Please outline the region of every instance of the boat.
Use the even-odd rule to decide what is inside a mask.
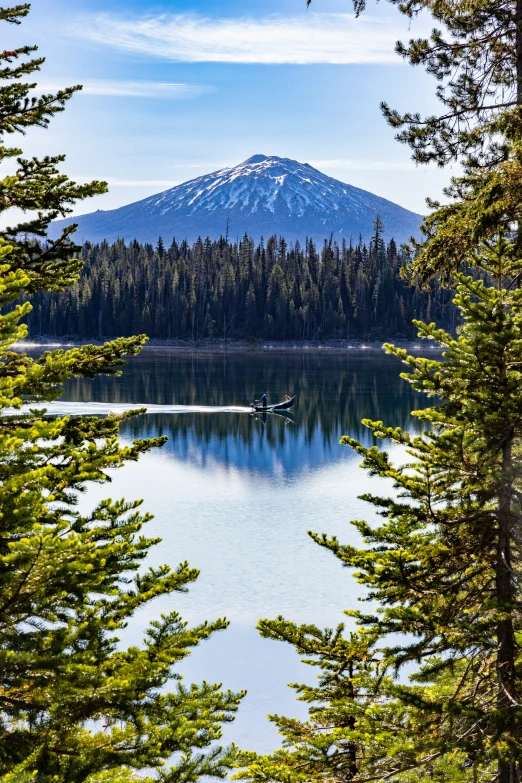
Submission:
[[[253,410],[261,412],[265,411],[268,412],[272,411],[274,412],[288,410],[293,407],[296,396],[295,396],[283,402],[271,405],[264,406],[260,405],[258,400],[250,404]]]

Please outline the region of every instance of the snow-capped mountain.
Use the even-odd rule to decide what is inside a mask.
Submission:
[[[246,233],[256,240],[276,234],[290,241],[311,237],[319,243],[332,234],[337,239],[369,239],[377,213],[382,217],[386,236],[402,243],[418,233],[422,217],[385,199],[330,177],[307,164],[275,156],[255,155],[237,166],[223,169],[195,179],[145,199],[114,210],[96,212],[54,222],[51,235],[56,237],[63,226],[73,222],[78,223],[77,240],[113,241],[117,238],[153,242],[161,235],[167,243],[172,239],[194,241],[198,236],[216,238],[228,231],[230,237],[241,237]]]

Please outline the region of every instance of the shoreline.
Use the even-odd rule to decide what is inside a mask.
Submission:
[[[323,342],[314,341],[286,340],[278,341],[257,339],[252,341],[246,340],[224,340],[219,338],[196,341],[189,341],[177,339],[163,340],[151,338],[145,345],[143,350],[167,350],[172,353],[227,354],[309,353],[326,354],[356,352],[383,352],[383,343],[388,342],[412,352],[440,352],[440,347],[432,343],[422,340],[387,339],[366,341],[362,340],[327,340]],[[101,340],[93,339],[60,338],[49,336],[20,341],[13,346],[17,349],[46,348],[70,348],[88,344],[100,345],[116,338],[112,337],[105,337]]]

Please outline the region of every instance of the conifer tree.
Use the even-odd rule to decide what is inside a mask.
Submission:
[[[522,201],[520,189],[522,177],[522,5],[519,0],[474,0],[464,3],[441,4],[434,0],[409,0],[405,3],[390,0],[409,18],[428,10],[437,24],[430,37],[410,40],[407,45],[397,42],[396,51],[412,65],[424,67],[437,81],[436,95],[445,107],[439,115],[422,117],[416,112],[401,113],[382,103],[381,108],[391,126],[400,129],[396,139],[412,148],[414,160],[420,163],[434,162],[441,167],[457,161],[463,165],[464,174],[453,179],[445,194],[450,197],[449,205],[427,199],[432,210],[424,224],[425,239],[422,245],[416,244],[418,253],[409,273],[426,283],[436,273],[448,276],[464,262],[468,255],[483,239],[495,237],[500,229],[511,230],[514,224],[522,225]],[[357,13],[365,7],[366,0],[354,0]],[[522,232],[518,230],[518,242],[522,247]]]
[[[12,167],[0,182],[0,213],[16,207],[24,211],[24,219],[0,233],[0,654],[0,776],[5,783],[56,782],[122,783],[132,779],[133,770],[158,767],[158,778],[167,781],[196,781],[201,774],[223,777],[233,754],[216,746],[223,722],[232,719],[241,696],[206,683],[187,687],[179,682],[170,693],[164,687],[177,678],[172,667],[212,632],[226,627],[224,619],[189,628],[175,610],[151,622],[142,646],[126,648],[118,643],[118,635],[135,611],[159,595],[184,591],[198,574],[185,563],[177,567],[145,568],[143,561],[158,539],[147,538],[141,531],[150,516],[139,512],[139,502],[104,500],[93,509],[83,511],[77,501],[90,482],[107,483],[110,471],[163,442],[162,437],[121,446],[117,439],[119,422],[140,412],[104,418],[44,416],[44,406],[60,394],[65,380],[119,372],[123,356],[137,354],[146,339],[143,335],[69,350],[48,351],[35,359],[13,350],[12,344],[28,335],[23,320],[32,308],[26,297],[37,292],[62,291],[74,282],[82,265],[70,238],[72,226],[56,241],[46,241],[48,222],[69,212],[74,202],[105,191],[104,182],[78,186],[57,170],[62,157],[25,160],[20,150],[6,145],[6,137],[34,126],[45,127],[79,87],[32,98],[33,77],[44,61],[32,56],[36,48],[27,46],[0,53],[0,162]],[[29,4],[0,9],[0,22],[18,24],[29,12]]]
[[[431,35],[396,43],[396,52],[412,65],[423,67],[437,82],[435,92],[444,107],[440,113],[425,117],[414,111],[401,113],[382,102],[381,107],[386,119],[398,132],[397,139],[411,147],[414,161],[422,164],[432,162],[442,167],[457,162],[463,165],[464,175],[454,178],[445,192],[450,200],[445,204],[428,199],[431,212],[424,222],[425,239],[421,245],[413,240],[417,252],[415,261],[408,273],[426,284],[435,273],[449,276],[464,263],[469,252],[476,248],[484,238],[493,239],[500,228],[511,230],[514,225],[522,225],[522,6],[521,0],[469,0],[465,2],[441,3],[437,0],[389,0],[410,20],[427,11],[436,22]],[[353,0],[354,10],[358,16],[368,5],[367,0]],[[522,246],[522,232],[518,231],[519,242]]]
[[[521,782],[522,776],[521,536],[522,308],[522,190],[522,4],[517,0],[441,4],[435,0],[396,3],[409,17],[428,9],[445,30],[397,49],[414,65],[421,64],[439,80],[438,96],[447,106],[442,115],[423,119],[417,114],[402,115],[382,105],[387,119],[401,130],[399,139],[411,145],[416,161],[444,164],[459,159],[465,171],[447,191],[454,201],[445,207],[433,202],[434,211],[425,222],[426,238],[409,270],[426,284],[437,273],[454,287],[463,322],[457,338],[429,323],[415,322],[422,337],[435,341],[443,348],[443,361],[422,359],[388,345],[387,349],[411,367],[406,377],[417,390],[438,397],[439,404],[419,413],[429,429],[421,438],[379,422],[366,422],[375,435],[404,448],[411,460],[397,468],[378,447],[366,448],[350,437],[342,440],[360,453],[370,474],[393,480],[394,490],[390,497],[366,496],[385,520],[379,525],[355,522],[366,547],[345,546],[326,536],[312,536],[355,571],[376,608],[369,612],[352,612],[359,627],[357,641],[362,645],[348,679],[353,688],[340,689],[353,653],[317,630],[281,619],[260,623],[261,633],[291,642],[325,672],[317,688],[300,690],[311,704],[309,721],[291,723],[274,715],[285,737],[286,748],[268,757],[247,756],[241,777],[260,780],[416,781],[420,780]],[[348,750],[357,757],[356,769],[347,769],[342,757]],[[405,681],[404,667],[415,668]],[[355,1],[357,13],[366,3]],[[472,274],[463,275],[463,263]]]
[[[387,497],[364,495],[385,520],[379,526],[354,521],[365,543],[362,550],[316,534],[312,537],[355,571],[378,610],[352,612],[361,630],[349,640],[341,635],[284,620],[261,621],[259,628],[266,637],[287,640],[322,669],[319,687],[298,686],[303,699],[312,704],[308,723],[274,717],[289,746],[269,757],[245,757],[251,765],[241,776],[256,780],[410,780],[414,769],[429,777],[446,774],[445,780],[492,780],[513,783],[522,779],[522,621],[520,596],[522,496],[522,463],[517,457],[522,431],[522,289],[504,285],[522,271],[522,258],[513,263],[514,245],[501,236],[495,244],[485,244],[470,261],[484,272],[492,285],[458,273],[456,301],[465,322],[457,338],[421,321],[416,324],[422,337],[436,342],[444,349],[443,361],[409,356],[405,350],[387,346],[388,351],[402,359],[412,371],[405,376],[417,389],[441,400],[435,407],[415,412],[431,429],[421,437],[367,420],[375,436],[406,448],[411,460],[397,468],[378,447],[367,448],[348,436],[342,440],[363,455],[363,464],[370,474],[393,480],[395,492]],[[399,681],[404,666],[417,668],[409,683]]]

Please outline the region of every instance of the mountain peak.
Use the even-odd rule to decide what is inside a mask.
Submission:
[[[386,238],[394,237],[398,242],[407,241],[413,235],[418,236],[422,217],[387,200],[328,176],[309,165],[287,158],[257,154],[235,166],[215,171],[121,208],[57,221],[53,225],[50,237],[58,236],[62,228],[72,222],[78,223],[78,237],[95,241],[118,239],[155,242],[160,235],[168,242],[173,238],[194,241],[199,237],[217,238],[229,231],[229,236],[240,237],[246,233],[255,240],[275,234],[284,237],[288,241],[304,241],[307,236],[320,243],[331,236],[338,240],[362,237],[366,241],[371,238],[375,217],[379,214],[384,224]]]
[[[261,154],[256,154],[244,161],[239,165],[248,165],[252,164],[261,163],[267,160],[268,156]]]

